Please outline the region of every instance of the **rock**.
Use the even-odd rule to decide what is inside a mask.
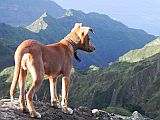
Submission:
[[[92,115],[93,115],[98,117],[100,114],[99,110],[97,109],[93,109],[92,111]]]
[[[85,118],[85,119],[90,118],[89,120],[93,120],[91,119],[95,120],[94,116],[92,116],[91,111],[92,110],[87,107],[81,106],[79,107],[74,109],[74,112],[77,116]]]
[[[112,118],[109,113],[105,112],[107,111],[99,110],[100,113],[99,120],[111,120]]]
[[[113,113],[111,113],[111,116],[115,116],[115,114]]]
[[[134,111],[132,114],[132,116],[134,119],[135,120],[145,120],[141,114],[137,111]]]
[[[50,103],[36,102],[34,102],[35,109],[40,113],[42,117],[41,119],[48,120],[96,120],[96,117],[92,116],[91,111],[89,108],[81,106],[77,108],[75,108],[73,113],[72,115],[63,113],[61,109],[58,109],[51,107]],[[0,100],[0,120],[37,120],[33,118],[30,118],[29,113],[23,113],[17,108],[19,108],[19,104],[17,99],[14,100],[12,106],[11,104],[11,100],[9,99],[4,99]]]

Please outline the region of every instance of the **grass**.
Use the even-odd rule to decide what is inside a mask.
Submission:
[[[124,116],[131,116],[132,114],[132,113],[125,109],[121,107],[107,107],[106,109],[102,109],[105,111],[109,113],[113,113],[118,114]]]
[[[119,58],[119,61],[123,61],[132,62],[130,63],[134,62],[138,62],[150,57],[158,53],[160,53],[160,49],[159,44],[160,38],[158,38],[153,41],[144,46],[143,48],[129,51],[129,52]]]

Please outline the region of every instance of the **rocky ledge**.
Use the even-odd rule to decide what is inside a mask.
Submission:
[[[101,110],[95,109],[92,110],[87,107],[81,106],[77,108],[74,108],[74,113],[71,115],[65,114],[60,110],[62,109],[58,109],[51,107],[49,103],[38,102],[34,102],[35,107],[38,112],[41,113],[42,117],[41,119],[46,120],[150,120],[150,119],[142,117],[142,115],[135,111],[130,117],[122,116],[111,113],[111,114]],[[29,114],[27,113],[22,113],[18,108],[19,105],[17,99],[15,99],[11,105],[10,99],[1,99],[0,102],[0,120],[34,120],[34,118],[30,118]]]

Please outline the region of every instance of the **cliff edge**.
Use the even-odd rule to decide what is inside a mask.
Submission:
[[[74,113],[71,115],[65,114],[59,109],[51,107],[49,103],[38,102],[34,102],[35,107],[38,112],[41,113],[42,117],[41,119],[46,120],[150,120],[146,118],[141,117],[143,116],[138,113],[139,112],[135,112],[131,115],[133,116],[128,117],[117,115],[116,115],[112,113],[111,114],[101,110],[95,109],[92,110],[87,107],[81,106],[77,108],[74,108]],[[11,105],[11,100],[9,99],[1,99],[0,102],[0,120],[37,120],[34,118],[30,118],[29,114],[27,113],[22,113],[18,108],[19,106],[18,99],[15,99]]]

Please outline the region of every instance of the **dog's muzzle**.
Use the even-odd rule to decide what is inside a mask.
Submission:
[[[88,52],[92,52],[96,50],[94,45],[90,42]]]

